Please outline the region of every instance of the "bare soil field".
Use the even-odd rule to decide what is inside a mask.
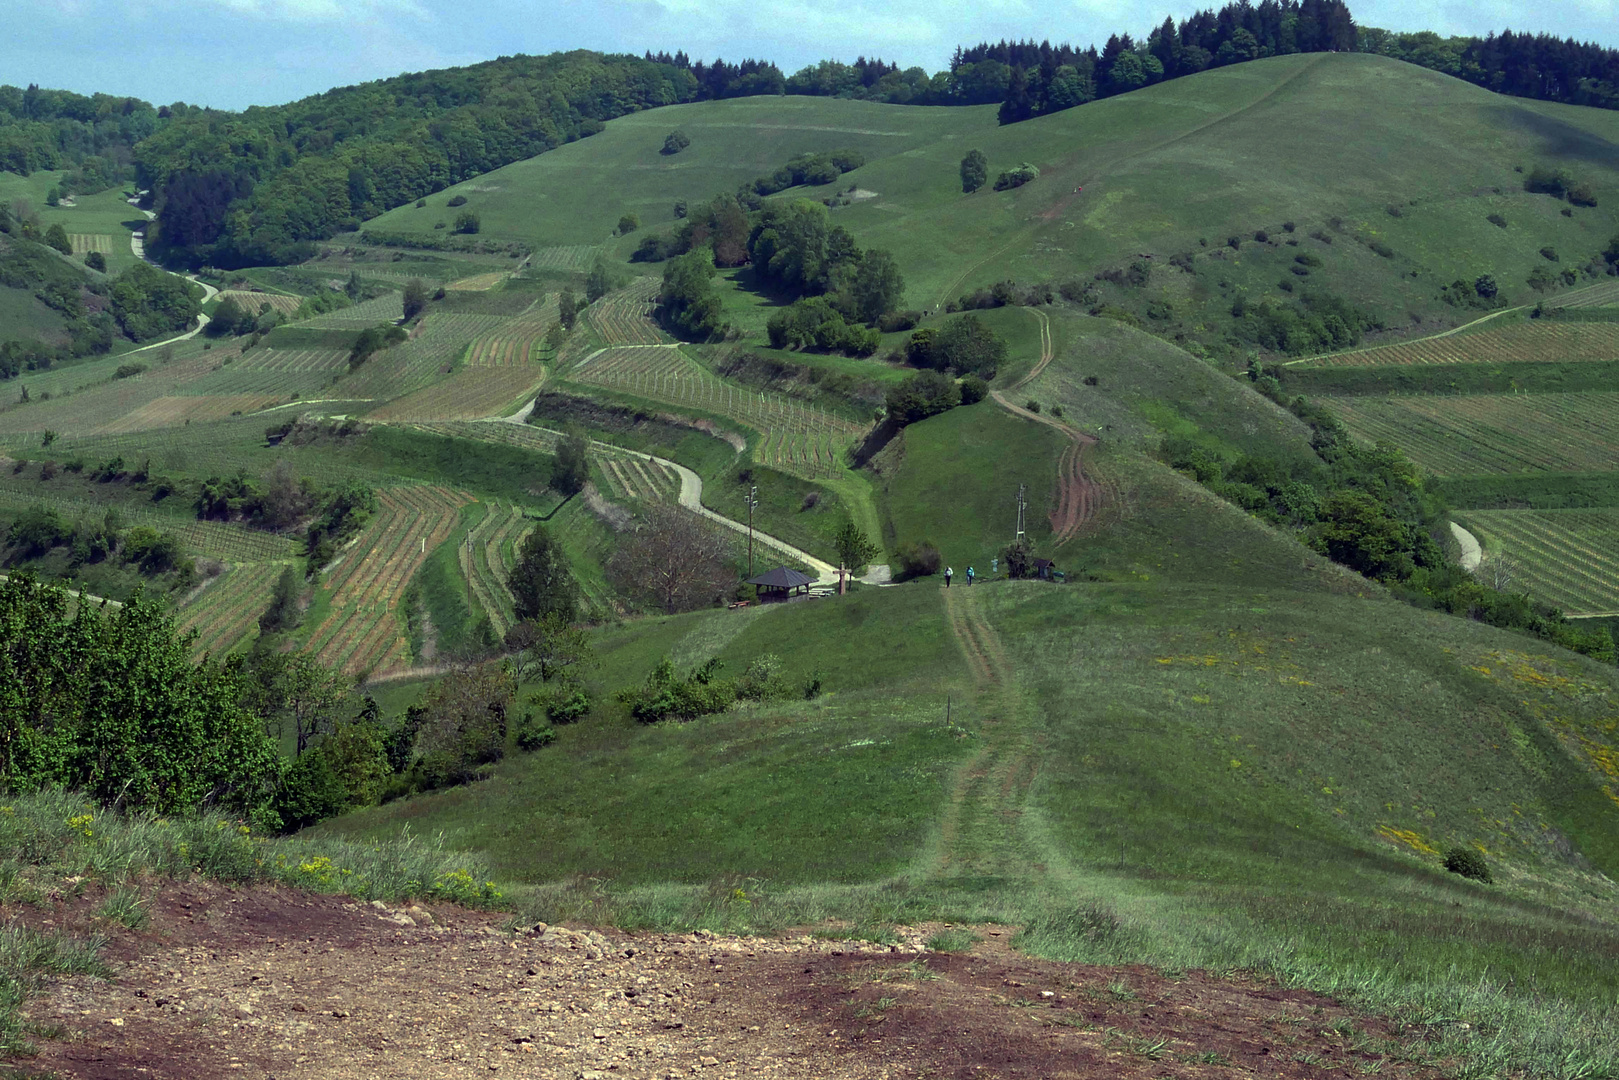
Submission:
[[[539,925],[505,933],[505,916],[443,907],[394,909],[268,887],[234,889],[211,882],[182,882],[153,889],[149,924],[138,933],[112,927],[110,981],[81,977],[59,980],[26,1008],[32,1022],[51,1034],[24,1068],[84,1080],[438,1078],[501,1075],[576,1080],[691,1077],[946,1078],[1327,1077],[1380,1060],[1357,1046],[1380,1042],[1387,1032],[1316,995],[1234,977],[1027,960],[1008,949],[1010,929],[987,927],[971,954],[927,953],[919,927],[890,947],[800,936],[784,940],[586,931]],[[6,912],[10,918],[88,931],[97,897],[87,896],[55,910],[33,907]],[[1378,1071],[1386,1077],[1425,1076],[1392,1060]]]

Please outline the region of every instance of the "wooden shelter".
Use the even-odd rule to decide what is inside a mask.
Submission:
[[[799,589],[806,595],[809,587],[815,583],[816,579],[788,567],[779,567],[748,580],[747,584],[756,585],[761,601],[790,599]]]

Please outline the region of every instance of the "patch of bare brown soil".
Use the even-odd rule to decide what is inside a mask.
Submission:
[[[26,1007],[32,1022],[53,1034],[20,1068],[89,1080],[440,1078],[500,1075],[573,1080],[692,1077],[916,1078],[1341,1077],[1364,1060],[1333,1027],[1351,1017],[1320,996],[1192,973],[1173,979],[1146,968],[1102,968],[1028,960],[1006,949],[1007,931],[998,931],[970,954],[924,953],[919,930],[895,948],[811,939],[767,940],[691,935],[627,935],[541,926],[515,935],[500,932],[501,916],[444,908],[388,909],[272,888],[232,889],[210,883],[184,883],[157,890],[148,929],[115,934],[107,952],[116,972],[111,980],[63,979]],[[51,915],[53,923],[86,926],[93,904]],[[1391,1064],[1381,1075],[1416,1077]]]

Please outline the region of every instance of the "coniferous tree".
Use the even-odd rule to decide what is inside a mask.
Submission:
[[[960,170],[963,192],[972,193],[979,189],[987,182],[989,169],[987,158],[980,150],[975,149],[968,152],[961,161]]]

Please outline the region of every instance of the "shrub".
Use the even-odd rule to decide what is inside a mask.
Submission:
[[[628,213],[621,216],[617,226],[617,231],[619,235],[626,235],[638,229],[640,225],[639,216],[633,213]]]
[[[994,185],[994,190],[998,191],[1014,189],[1023,185],[1039,177],[1039,169],[1031,163],[1024,162],[1014,169],[1000,173]]]
[[[1496,226],[1503,229],[1508,227],[1508,222],[1500,213],[1492,213],[1487,216],[1487,221]]]
[[[1293,221],[1288,221],[1283,224],[1284,231],[1291,234],[1296,230],[1296,225]]]
[[[1269,236],[1266,230],[1257,230],[1254,235],[1255,242],[1266,243],[1269,241]]]
[[[120,365],[115,371],[115,378],[120,379],[128,378],[142,373],[147,370],[146,365],[137,362]]]
[[[878,319],[878,329],[885,333],[901,332],[915,329],[920,321],[923,313],[915,310],[887,312]]]
[[[983,400],[988,396],[989,390],[988,383],[982,378],[976,375],[969,375],[961,380],[961,405],[971,405]]]
[[[934,544],[925,540],[920,542],[907,542],[900,545],[895,549],[896,577],[899,581],[938,574],[942,564],[942,556]]]
[[[1306,267],[1317,268],[1323,265],[1320,258],[1310,253],[1301,253],[1295,257],[1295,262]]]
[[[87,253],[84,260],[86,265],[90,268],[101,272],[105,272],[107,267],[105,256],[100,252],[92,251]]]
[[[665,155],[672,155],[677,154],[690,145],[690,138],[682,131],[677,129],[667,134],[660,152]]]
[[[1559,256],[1553,247],[1547,246],[1539,249],[1539,254],[1548,261],[1555,262],[1559,262]]]
[[[468,201],[465,196],[459,194],[449,199],[446,204],[447,207],[458,207],[466,204]]]
[[[519,749],[530,752],[555,742],[557,738],[557,732],[550,723],[542,722],[531,713],[524,712],[517,727],[516,740]]]
[[[1025,408],[1030,412],[1038,414],[1041,410],[1041,405],[1037,400],[1031,399],[1025,404]]]
[[[1475,849],[1466,847],[1455,847],[1446,853],[1444,864],[1446,870],[1464,877],[1486,883],[1492,883],[1493,879],[1484,855]]]
[[[1381,257],[1391,259],[1395,257],[1395,252],[1389,246],[1378,240],[1373,240],[1368,242],[1367,246],[1375,253]]]
[[[550,723],[554,725],[573,724],[589,714],[592,702],[588,694],[583,690],[576,687],[565,687],[552,691],[543,698],[545,713]]]
[[[479,232],[481,225],[478,215],[470,211],[464,211],[455,218],[454,228],[457,233],[466,234],[475,234]]]

